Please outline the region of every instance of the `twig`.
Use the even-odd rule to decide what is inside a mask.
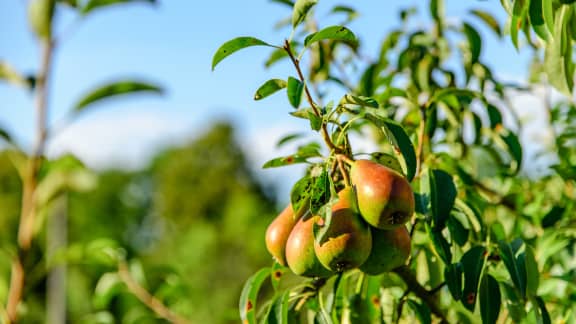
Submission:
[[[288,40],[286,40],[283,48],[287,53],[295,68],[297,72],[299,78],[303,85],[305,94],[308,101],[313,111],[316,116],[321,118],[322,116],[315,103],[310,92],[300,66],[299,60],[296,58],[292,52],[290,44]],[[333,144],[328,133],[325,122],[322,122],[321,130],[323,138],[327,145],[329,149],[338,152],[342,150]]]
[[[345,169],[343,163],[341,159],[337,159],[338,166],[341,174],[344,180],[346,186],[348,186],[351,184],[350,179],[348,173]]]
[[[443,282],[436,287],[430,290],[430,294],[434,295],[435,294],[443,288],[446,284],[446,282]]]
[[[158,299],[153,296],[134,279],[129,271],[126,263],[123,261],[119,263],[118,270],[118,274],[120,278],[127,287],[130,292],[139,299],[139,300],[160,317],[173,323],[182,324],[187,324],[191,323],[190,321],[181,317],[173,312]]]
[[[442,323],[448,323],[445,312],[441,309],[435,296],[429,291],[424,288],[417,280],[414,275],[408,267],[404,265],[397,268],[392,271],[401,277],[406,284],[409,291],[413,292],[417,296],[427,305],[433,314],[440,318]]]
[[[12,263],[10,286],[7,302],[6,311],[8,315],[8,323],[16,322],[18,318],[17,309],[23,297],[24,286],[26,277],[24,265],[29,253],[33,237],[36,214],[36,190],[38,183],[38,173],[42,163],[42,158],[46,142],[46,120],[48,105],[48,87],[52,63],[52,57],[54,49],[54,43],[49,39],[42,41],[42,49],[40,69],[38,76],[36,88],[36,139],[34,148],[28,162],[23,181],[23,190],[21,211],[18,232],[18,252]]]

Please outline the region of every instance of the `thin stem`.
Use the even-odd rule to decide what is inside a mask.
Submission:
[[[343,163],[341,159],[337,159],[338,166],[341,174],[344,180],[345,185],[348,186],[351,184],[350,179],[348,173],[345,169]]]
[[[402,266],[393,270],[393,272],[400,276],[407,285],[407,289],[415,294],[427,305],[433,314],[440,318],[442,323],[448,323],[448,321],[445,312],[439,306],[437,298],[429,291],[424,288],[417,280],[415,276],[407,266]]]
[[[347,156],[343,154],[337,154],[336,156],[338,160],[340,160],[344,162],[350,166],[352,166],[354,164],[354,160],[353,160]]]
[[[152,295],[135,280],[129,271],[126,263],[123,261],[119,263],[118,270],[118,274],[120,278],[127,287],[131,293],[135,296],[158,316],[173,323],[186,324],[191,322],[174,313],[158,299]]]
[[[284,48],[293,64],[297,72],[299,78],[303,85],[305,94],[308,101],[314,113],[318,117],[322,117],[321,113],[318,109],[313,99],[301,69],[299,60],[296,58],[292,52],[290,44],[288,40],[285,40]],[[321,130],[323,138],[327,145],[329,149],[338,152],[342,150],[334,145],[327,130],[325,122],[322,122]]]
[[[22,203],[18,233],[18,252],[12,263],[11,277],[6,309],[9,318],[8,323],[16,322],[18,318],[17,310],[19,305],[22,300],[26,276],[25,263],[28,257],[33,238],[36,213],[36,204],[35,200],[36,190],[38,183],[38,173],[41,166],[46,142],[46,127],[48,103],[48,88],[52,63],[52,59],[54,48],[54,43],[49,39],[42,41],[42,48],[40,70],[37,78],[36,93],[36,138],[34,147],[31,156],[28,161],[23,181],[23,188]]]

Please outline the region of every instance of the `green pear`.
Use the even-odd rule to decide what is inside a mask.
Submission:
[[[411,241],[409,233],[405,226],[403,226],[390,230],[383,230],[375,228],[371,228],[372,234],[372,247],[371,252],[368,258],[360,268],[364,273],[372,275],[376,275],[393,270],[393,269],[405,264],[410,255],[411,247]]]
[[[314,235],[313,228],[315,223],[321,221],[320,216],[313,216],[308,213],[303,216],[295,225],[287,240],[285,250],[287,263],[290,269],[297,275],[308,277],[327,277],[333,273],[327,269],[321,264],[316,255],[314,249]]]
[[[324,266],[333,271],[340,272],[360,266],[368,257],[370,253],[372,242],[371,232],[369,226],[362,219],[355,207],[355,198],[354,191],[351,187],[347,187],[339,193],[339,200],[332,208],[332,219],[328,229],[322,242],[315,242],[314,249],[319,260]]]
[[[298,220],[295,215],[291,204],[289,204],[273,221],[268,227],[266,232],[265,239],[266,246],[268,251],[279,264],[286,266],[286,258],[285,253],[286,243],[291,232]]]
[[[372,226],[382,229],[391,229],[396,228],[407,222],[414,212],[415,205],[413,192],[411,186],[404,176],[390,168],[368,160],[357,160],[352,164],[350,172],[350,181],[356,190],[358,206],[360,212],[363,218]]]

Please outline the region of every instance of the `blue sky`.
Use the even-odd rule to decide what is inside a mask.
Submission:
[[[139,167],[153,151],[168,142],[179,142],[204,130],[214,119],[227,118],[234,120],[239,128],[239,134],[253,151],[257,164],[281,152],[273,152],[273,141],[285,132],[303,126],[301,121],[291,119],[287,114],[290,108],[285,96],[278,94],[257,103],[251,99],[256,88],[267,79],[295,74],[287,64],[280,64],[267,71],[262,64],[271,50],[264,48],[251,48],[225,59],[213,73],[210,68],[212,55],[223,42],[238,36],[254,36],[278,45],[290,34],[288,29],[274,30],[273,24],[291,14],[285,6],[265,0],[239,1],[186,1],[164,0],[156,7],[141,5],[128,5],[102,10],[76,24],[72,14],[67,13],[59,17],[58,30],[68,35],[58,50],[53,81],[50,120],[62,118],[76,100],[87,90],[106,81],[127,77],[139,77],[159,83],[167,90],[166,96],[159,98],[148,96],[126,98],[101,104],[52,141],[49,151],[55,154],[70,150],[76,153],[92,166],[105,167],[120,162]],[[320,1],[316,11],[321,23],[329,24],[334,21],[326,15],[333,4],[353,5],[361,15],[350,27],[362,39],[365,55],[374,57],[385,33],[399,24],[398,11],[411,5],[419,5],[421,18],[416,22],[425,26],[428,18],[426,1]],[[446,1],[447,16],[469,21],[480,30],[486,41],[482,55],[497,74],[506,79],[520,79],[525,78],[529,57],[517,53],[508,39],[499,40],[476,19],[466,13],[472,8],[481,8],[494,14],[503,22],[506,15],[498,1],[452,1]],[[21,71],[32,72],[37,68],[38,51],[27,26],[25,0],[0,0],[0,59],[7,61]],[[0,83],[0,125],[12,132],[22,145],[28,145],[32,136],[33,107],[30,96],[21,90]]]

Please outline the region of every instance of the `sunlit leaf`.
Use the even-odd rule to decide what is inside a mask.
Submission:
[[[445,264],[450,264],[452,261],[452,255],[450,245],[446,239],[443,235],[441,231],[438,231],[431,229],[428,232],[435,250]]]
[[[303,21],[306,17],[309,11],[317,2],[317,0],[297,0],[294,5],[293,7],[292,22],[292,27],[294,28]]]
[[[29,86],[29,84],[24,76],[23,76],[10,65],[6,62],[2,61],[0,61],[0,81],[5,81],[9,83],[14,85],[25,86]]]
[[[316,42],[328,39],[353,43],[356,43],[357,41],[356,37],[352,31],[347,28],[343,26],[331,26],[323,29],[315,33],[311,34],[305,38],[304,45],[307,47]]]
[[[33,0],[29,2],[28,13],[28,22],[36,37],[40,39],[45,40],[50,39],[52,35],[52,22],[55,9],[56,1],[54,0]]]
[[[256,100],[260,100],[286,87],[286,81],[279,79],[271,79],[267,81],[264,84],[259,87],[254,96],[255,101]]]
[[[125,80],[111,83],[98,87],[81,98],[73,107],[74,111],[77,112],[83,111],[88,107],[102,100],[124,95],[140,93],[163,94],[163,89],[156,85],[150,83],[134,80]]]
[[[290,103],[294,108],[298,108],[300,105],[301,100],[304,87],[304,84],[299,80],[293,77],[289,77],[287,83],[287,93],[288,99]]]
[[[561,6],[555,15],[553,38],[548,43],[545,48],[544,63],[544,67],[551,85],[564,94],[570,96],[574,86],[574,65],[572,61],[572,47],[568,40],[566,25],[567,26],[573,14],[572,6]]]
[[[290,290],[287,290],[275,299],[273,303],[266,319],[266,324],[288,324],[289,301]]]
[[[94,306],[98,309],[105,309],[109,308],[109,304],[114,296],[121,292],[123,287],[123,284],[117,272],[109,272],[103,274],[98,281],[96,285],[92,299]]]
[[[500,26],[498,22],[490,13],[480,10],[475,9],[470,11],[470,13],[482,20],[482,21],[500,37],[502,36],[502,32]]]
[[[543,0],[530,0],[529,9],[529,13],[530,23],[533,29],[538,36],[544,40],[548,40],[550,34],[545,24],[543,13]]]
[[[90,0],[82,7],[81,12],[84,15],[91,13],[95,10],[104,8],[113,5],[122,4],[137,3],[141,3],[154,5],[157,4],[157,0]]]
[[[270,273],[270,268],[267,267],[260,270],[249,278],[244,285],[240,296],[239,305],[239,310],[241,319],[244,323],[253,324],[257,323],[256,320],[256,305],[258,293],[264,281],[269,277]]]
[[[538,265],[535,258],[534,252],[531,246],[526,245],[525,252],[522,254],[525,261],[524,262],[526,270],[526,293],[530,296],[536,296],[539,285],[540,274],[538,269]]]
[[[264,46],[273,47],[273,46],[259,39],[252,37],[238,37],[224,43],[216,52],[213,57],[212,62],[212,70],[224,59],[230,55],[240,50],[248,47],[257,46]]]
[[[297,215],[302,215],[309,207],[309,201],[313,184],[314,179],[309,176],[305,176],[295,183],[291,190],[290,197],[291,203],[293,207],[294,213]]]
[[[480,284],[479,292],[480,304],[480,312],[482,319],[482,323],[491,324],[497,321],[501,306],[501,295],[498,283],[490,274],[484,275]]]

